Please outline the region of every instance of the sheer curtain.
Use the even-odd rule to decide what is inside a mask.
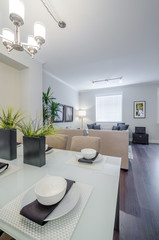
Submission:
[[[118,122],[122,121],[122,95],[109,95],[105,96],[97,96],[96,99],[96,121],[99,122]]]

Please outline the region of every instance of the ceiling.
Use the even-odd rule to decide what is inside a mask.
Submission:
[[[75,89],[79,90],[83,90],[101,87],[106,87],[105,83],[92,85],[91,81],[93,81],[122,76],[122,84],[115,80],[113,85],[125,85],[137,83],[155,81],[159,80],[159,0],[64,0],[51,0],[55,15],[66,22],[67,26],[63,29],[59,28],[57,24],[46,10],[40,0],[24,0],[25,8],[25,23],[21,30],[21,40],[26,43],[28,34],[33,34],[33,25],[36,20],[41,21],[45,24],[47,33],[46,36],[46,42],[40,51],[36,56],[36,59],[44,64],[44,69],[58,79],[60,79],[70,85]],[[8,17],[8,0],[0,0],[0,33],[3,26],[13,29],[13,25]]]

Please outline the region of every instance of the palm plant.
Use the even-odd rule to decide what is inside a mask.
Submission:
[[[15,113],[12,107],[10,107],[6,109],[2,108],[1,107],[0,120],[0,127],[4,129],[13,129],[17,127],[19,123],[23,120],[23,112],[22,114],[21,110],[17,110]]]
[[[53,97],[53,92],[51,92],[51,87],[48,87],[47,93],[43,92],[43,99],[42,97],[43,103],[43,123],[45,126],[45,123],[50,124],[48,123],[52,124],[55,116],[58,116],[58,111],[59,103],[54,102],[55,99],[57,99]]]
[[[51,135],[55,134],[55,130],[52,125],[53,124],[48,124],[42,125],[40,120],[38,121],[39,120],[34,120],[30,119],[30,120],[26,122],[22,121],[18,126],[18,129],[25,135],[23,136],[34,137],[43,137],[47,135]]]
[[[51,121],[51,125],[53,122],[55,117],[58,117],[58,111],[61,111],[59,109],[59,105],[61,104],[53,102],[50,104],[50,111]]]

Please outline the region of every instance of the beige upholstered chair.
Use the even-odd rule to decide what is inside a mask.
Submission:
[[[57,135],[47,136],[46,137],[46,145],[47,143],[49,147],[52,147],[58,149],[63,149],[65,150],[67,145],[68,137],[67,135],[61,134],[55,134]]]
[[[23,143],[23,135],[17,128],[17,142],[19,143]]]
[[[86,148],[90,148],[94,149],[98,152],[100,151],[101,143],[101,139],[99,137],[95,137],[79,136],[75,136],[71,138],[73,139],[72,140],[70,150],[79,152],[82,150],[80,149]]]
[[[107,130],[90,130],[89,128],[88,132],[88,136],[93,137],[100,137],[101,139],[101,149],[100,153],[104,155],[119,157],[123,158],[122,159],[121,166],[122,169],[128,170],[129,166],[128,155],[128,137],[129,133],[128,130],[123,131]]]
[[[16,240],[13,238],[9,235],[5,233],[3,233],[0,238],[0,240]]]
[[[67,135],[68,136],[68,140],[66,148],[66,150],[70,150],[72,139],[73,136],[84,136],[84,130],[80,129],[58,129],[58,133]]]

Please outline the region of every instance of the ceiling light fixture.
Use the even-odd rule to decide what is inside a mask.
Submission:
[[[45,28],[43,24],[37,21],[34,25],[34,36],[30,35],[28,37],[28,43],[24,43],[20,41],[20,28],[24,23],[24,4],[22,0],[9,0],[9,17],[15,26],[15,34],[14,36],[14,32],[7,28],[3,28],[2,31],[2,35],[0,35],[1,38],[4,45],[7,49],[9,54],[12,50],[23,51],[27,52],[33,58],[34,56],[41,47],[41,45],[45,43]]]
[[[53,13],[53,9],[52,2],[49,0],[41,0],[41,1],[48,12],[54,20],[56,23],[57,21],[58,26],[61,28],[65,28],[66,27],[66,23],[64,21],[56,19],[58,18],[54,16],[56,15]]]
[[[123,77],[121,76],[119,77],[109,78],[101,80],[96,80],[92,81],[92,84],[103,82],[107,82],[107,83],[114,80],[120,80],[121,81]]]

